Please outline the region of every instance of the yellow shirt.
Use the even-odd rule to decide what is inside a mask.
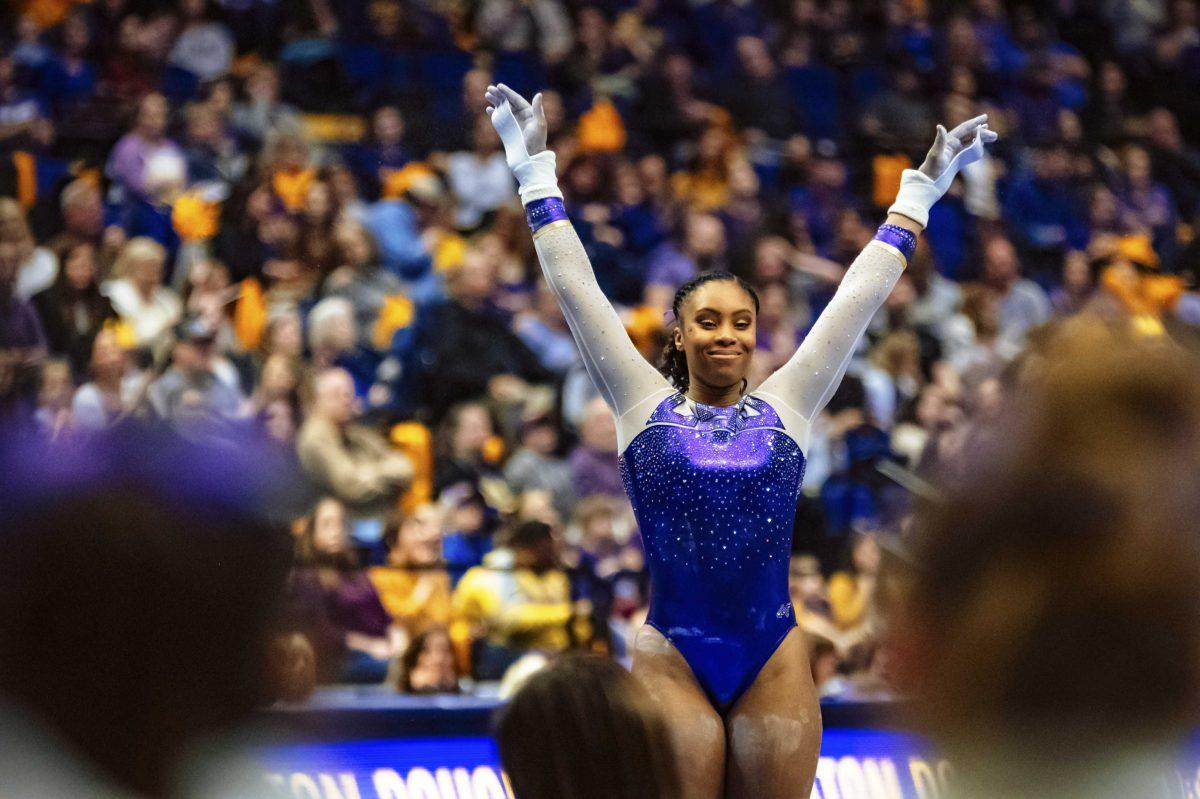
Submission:
[[[510,571],[479,566],[467,570],[455,590],[452,601],[454,621],[451,630],[452,639],[460,642],[469,639],[474,631],[483,631],[493,643],[520,648],[535,648],[560,651],[571,645],[567,627],[572,617],[569,582],[565,572],[550,570],[540,574],[527,570]]]
[[[411,634],[416,635],[433,626],[448,626],[451,619],[451,595],[448,575],[443,571],[411,570],[383,567],[374,567],[368,572],[383,605],[393,619]]]

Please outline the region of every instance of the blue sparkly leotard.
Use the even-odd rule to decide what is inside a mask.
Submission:
[[[732,407],[701,405],[683,396],[634,348],[618,315],[600,290],[578,237],[568,224],[535,235],[535,245],[548,283],[557,296],[588,373],[615,415],[621,472],[645,545],[651,585],[650,623],[680,651],[715,708],[724,713],[750,685],[795,623],[787,583],[792,527],[810,432],[810,422],[836,389],[865,327],[891,291],[905,264],[896,249],[870,242],[847,272],[837,292],[790,361]]]

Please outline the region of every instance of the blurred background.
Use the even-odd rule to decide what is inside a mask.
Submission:
[[[273,640],[282,696],[301,703],[320,685],[373,685],[377,693],[498,695],[556,653],[578,649],[625,659],[648,602],[640,540],[618,471],[615,428],[542,277],[500,144],[484,113],[483,88],[501,80],[526,95],[542,90],[566,205],[603,288],[644,356],[658,358],[674,288],[695,274],[725,268],[752,282],[762,299],[751,388],[791,356],[892,201],[903,169],[920,162],[935,130],[985,112],[1001,140],[935,205],[916,257],[873,322],[835,398],[816,421],[796,521],[790,588],[823,697],[886,698],[894,692],[872,609],[881,557],[909,526],[914,500],[962,472],[1023,371],[1060,329],[1083,320],[1141,341],[1200,344],[1200,237],[1200,4],[1190,0],[1008,2],[669,0],[17,0],[0,10],[0,409],[9,431],[60,443],[81,442],[133,420],[191,440],[235,448],[255,440],[302,475],[309,499],[287,520],[294,557],[283,622]]]

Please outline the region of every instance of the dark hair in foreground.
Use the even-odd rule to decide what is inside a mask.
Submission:
[[[899,626],[920,630],[908,643],[924,695],[914,707],[939,744],[1019,754],[1011,762],[1032,763],[1038,752],[1059,760],[1172,744],[1190,734],[1200,710],[1200,406],[1200,364],[1167,342],[1139,343],[1085,321],[1078,333],[1063,333],[1030,362],[991,451],[975,454],[967,478],[948,487],[944,501],[927,502],[919,515],[907,603],[900,601]]]
[[[497,721],[497,736],[501,759],[519,799],[677,799],[681,796],[675,762],[663,717],[643,688],[624,668],[606,657],[568,654],[533,676],[500,712]]]
[[[673,326],[682,325],[682,306],[687,297],[703,285],[714,281],[733,282],[750,296],[757,316],[761,304],[754,287],[742,278],[726,271],[715,271],[699,275],[689,280],[679,287],[673,299],[672,310],[674,319]],[[686,393],[690,384],[690,377],[685,353],[675,347],[673,337],[668,329],[668,335],[661,354],[659,370],[680,391]]]
[[[85,443],[51,445],[6,438],[0,450],[0,603],[0,692],[60,734],[90,765],[122,787],[153,798],[169,793],[183,751],[202,737],[245,720],[256,707],[268,702],[267,644],[290,559],[286,529],[276,525],[268,495],[275,480],[287,484],[286,471],[250,453],[252,446],[216,449],[133,426]]]

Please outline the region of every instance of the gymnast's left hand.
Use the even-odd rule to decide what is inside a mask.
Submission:
[[[997,134],[987,128],[987,114],[966,121],[949,131],[939,124],[934,143],[919,169],[907,169],[902,173],[900,187],[896,200],[889,209],[889,214],[899,214],[913,221],[922,228],[927,227],[929,210],[942,197],[961,168],[984,157],[984,145],[998,140]]]
[[[987,114],[983,114],[962,123],[949,131],[939,124],[934,142],[919,170],[933,181],[938,181],[955,160],[957,156],[972,146],[978,136],[981,141],[981,145],[997,141],[998,135],[987,127]],[[982,157],[982,145],[970,153],[965,155],[954,165],[955,173],[968,163]]]

